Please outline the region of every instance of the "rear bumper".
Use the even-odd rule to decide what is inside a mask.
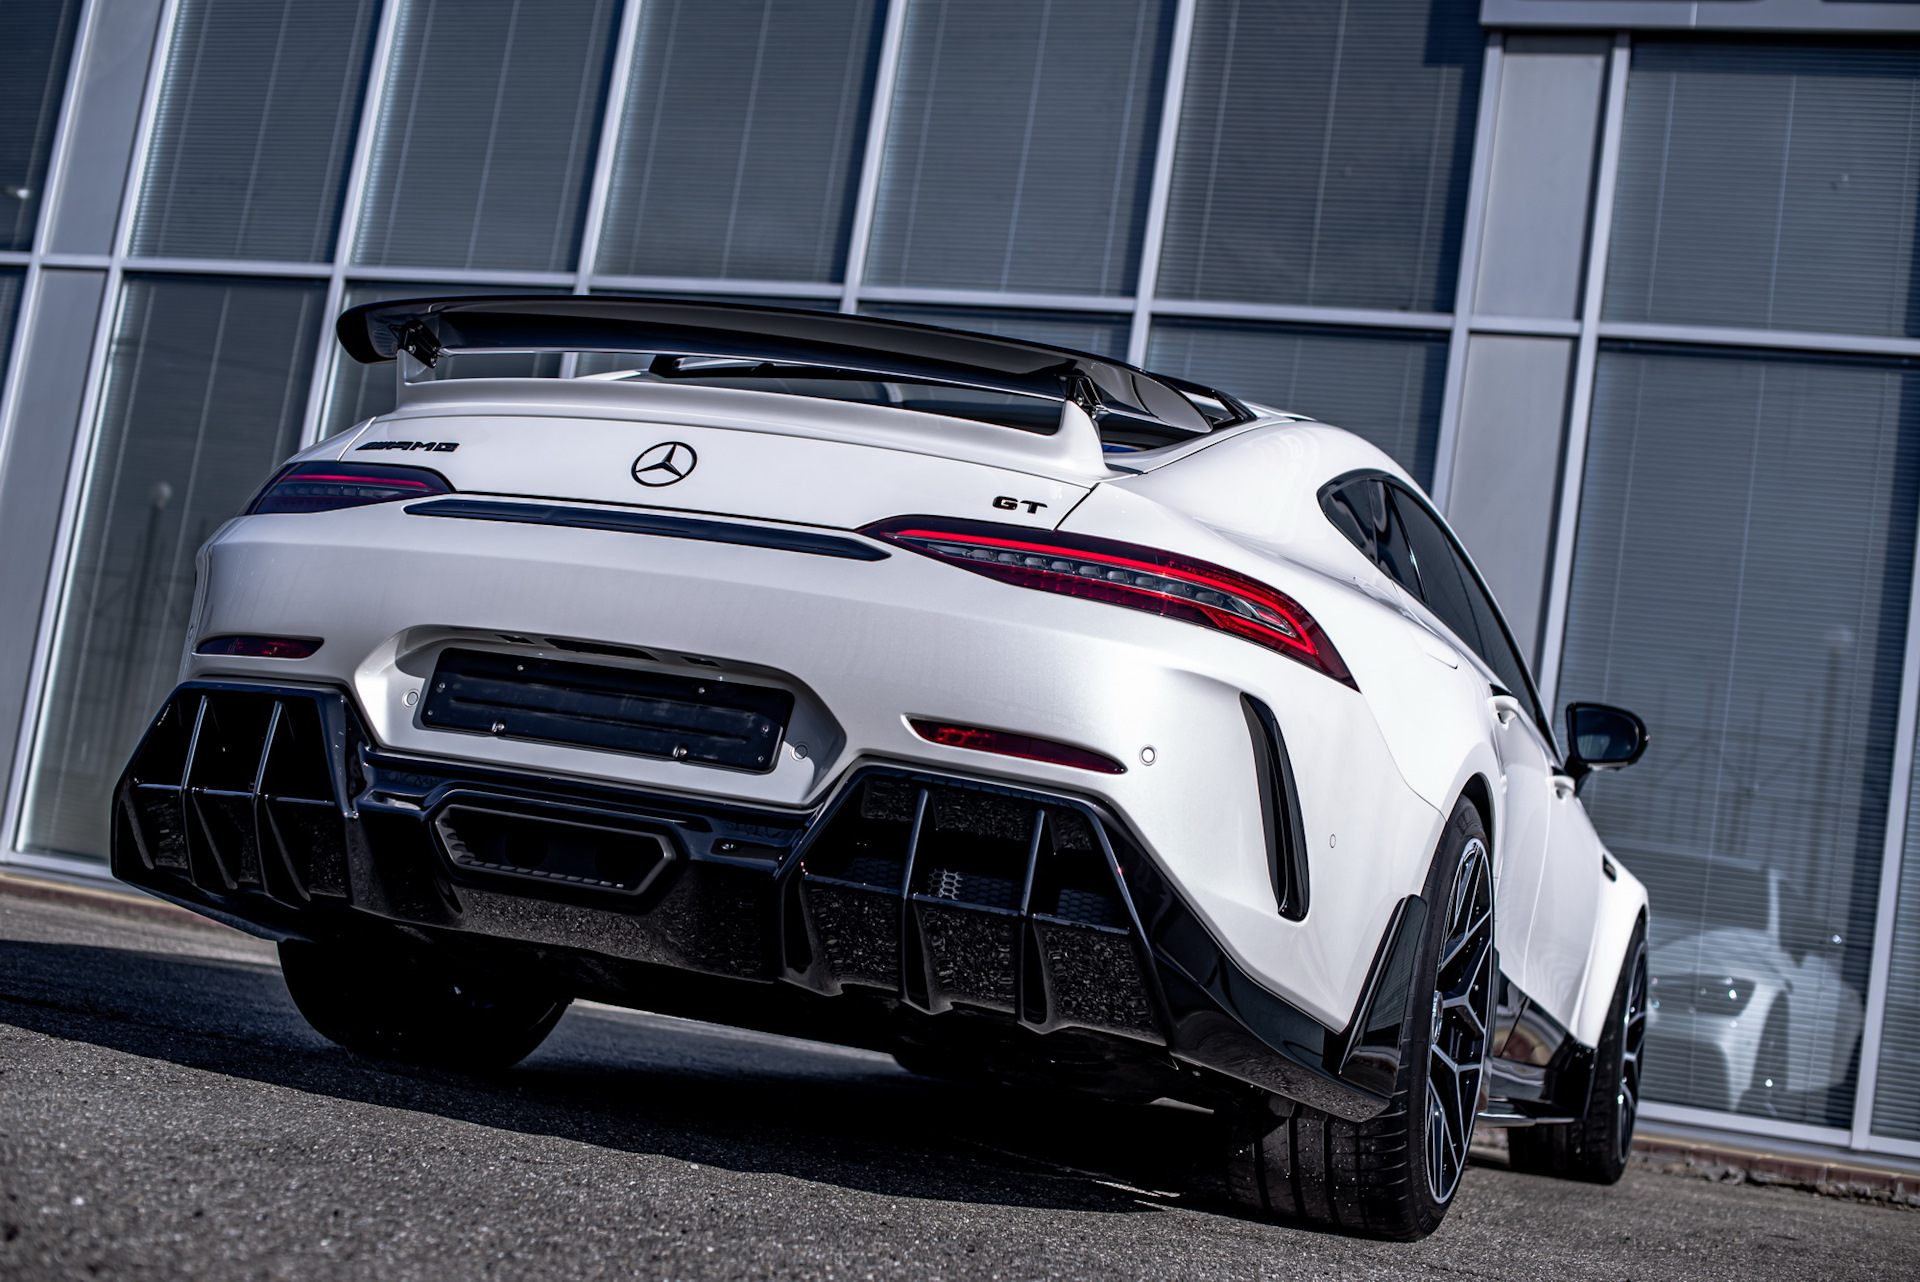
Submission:
[[[395,929],[510,966],[538,968],[576,993],[674,1014],[883,1049],[961,1047],[1056,1070],[1055,1075],[1118,1093],[1181,1094],[1249,1083],[1352,1120],[1375,1115],[1387,1101],[1340,1076],[1344,1038],[1260,986],[1233,961],[1112,812],[1096,801],[870,761],[856,765],[812,808],[745,806],[379,750],[349,697],[340,688],[196,680],[177,688],[136,751],[114,795],[113,870],[122,879],[267,937],[338,938]]]

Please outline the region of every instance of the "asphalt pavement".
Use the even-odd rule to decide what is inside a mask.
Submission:
[[[1174,1106],[1123,1107],[951,1085],[907,1074],[885,1057],[624,1011],[576,1005],[533,1058],[493,1079],[400,1069],[356,1058],[311,1033],[287,999],[270,947],[248,937],[0,895],[0,1278],[788,1278],[851,1279],[1205,1278],[1796,1279],[1920,1277],[1920,1211],[1750,1185],[1722,1185],[1635,1168],[1609,1189],[1473,1168],[1440,1232],[1417,1245],[1376,1243],[1267,1224],[1180,1198],[1169,1175],[1201,1151],[1208,1118]]]

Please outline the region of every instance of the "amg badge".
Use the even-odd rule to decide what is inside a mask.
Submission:
[[[457,450],[459,443],[450,441],[442,442],[399,440],[369,442],[356,447],[356,451],[383,451],[392,450],[415,451],[450,452]]]

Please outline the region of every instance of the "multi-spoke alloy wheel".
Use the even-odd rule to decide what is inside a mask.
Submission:
[[[1464,847],[1448,904],[1431,1004],[1428,1055],[1426,1162],[1429,1190],[1436,1203],[1445,1203],[1452,1197],[1463,1171],[1478,1109],[1493,994],[1493,893],[1488,851],[1477,836]]]
[[[1645,943],[1641,941],[1628,961],[1627,995],[1620,1028],[1621,1062],[1616,1094],[1614,1139],[1616,1159],[1623,1164],[1630,1152],[1640,1094],[1641,1053],[1646,1030],[1648,975]]]

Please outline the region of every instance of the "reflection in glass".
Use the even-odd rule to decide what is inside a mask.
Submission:
[[[1603,839],[1650,888],[1651,1013],[1644,1089],[1655,1100],[1833,1126],[1850,1125],[1885,820],[1920,482],[1920,376],[1894,364],[1613,349],[1602,354],[1581,502],[1559,699],[1600,701],[1630,709],[1647,721],[1652,745],[1635,769],[1590,780],[1583,796]]]
[[[1920,211],[1920,49],[1636,42],[1629,85],[1605,301],[1608,320],[1913,336],[1920,333],[1920,295],[1914,288],[1916,213]]]
[[[326,291],[322,283],[223,278],[133,277],[126,284],[108,360],[107,379],[28,791],[24,844],[33,850],[104,860],[111,789],[137,740],[175,680],[186,637],[198,548],[225,520],[236,515],[298,442]]]
[[[1187,378],[1271,407],[1316,418],[1353,431],[1380,447],[1424,486],[1431,480],[1447,354],[1447,336],[1419,331],[1376,331],[1313,329],[1161,319],[1154,324],[1147,367],[1159,372]]]
[[[357,132],[376,0],[183,0],[170,47],[132,240],[137,253],[156,256],[326,261],[333,257],[346,172]]]
[[[864,150],[884,7],[873,0],[645,0],[596,268],[599,274],[834,282],[841,279],[859,158]]]
[[[890,123],[866,280],[869,284],[1127,294],[1136,277],[1174,4],[1158,0],[911,0]]]
[[[575,265],[588,177],[592,172],[608,77],[616,0],[393,0],[403,4],[354,252],[355,263],[564,271]]]
[[[0,250],[30,250],[41,206],[51,148],[69,68],[73,38],[81,6],[80,0],[57,0],[53,3],[13,4],[0,9]]]
[[[1158,291],[1164,297],[1436,311],[1452,308],[1485,36],[1473,0],[1198,0]]]

